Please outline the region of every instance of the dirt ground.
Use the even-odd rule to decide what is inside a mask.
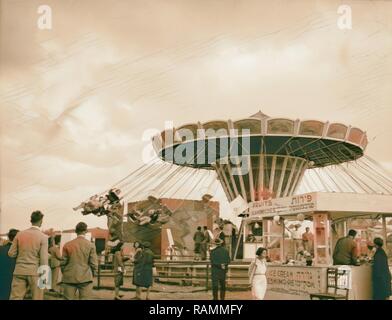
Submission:
[[[150,300],[212,300],[212,293],[210,289],[207,293],[204,288],[198,287],[181,286],[158,284],[153,285],[150,295]],[[251,291],[226,291],[226,300],[251,300]],[[98,290],[94,290],[92,299],[97,300],[110,300],[114,299],[114,291],[107,289],[102,289]],[[122,300],[129,300],[135,297],[135,290],[125,290],[120,292],[123,296]],[[57,294],[49,293],[45,293],[45,300],[62,300],[63,298]],[[145,292],[143,292],[142,299],[145,299]]]

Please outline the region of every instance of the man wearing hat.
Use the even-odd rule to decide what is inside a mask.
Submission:
[[[134,299],[139,300],[141,299],[141,293],[143,287],[147,289],[146,296],[146,300],[149,300],[150,287],[152,286],[153,280],[153,272],[154,258],[154,254],[150,248],[151,244],[147,241],[142,243],[142,250],[135,254],[134,260],[134,264],[133,283],[136,287],[136,295]]]
[[[220,288],[220,300],[225,300],[226,279],[226,275],[230,261],[230,256],[228,250],[224,247],[224,243],[220,238],[216,238],[214,241],[216,248],[213,249],[210,254],[211,264],[211,276],[212,282],[213,300],[218,300],[218,292]]]

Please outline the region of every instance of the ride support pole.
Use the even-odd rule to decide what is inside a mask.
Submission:
[[[209,264],[210,263],[206,262],[206,292],[208,292],[208,288],[209,276]]]
[[[98,273],[97,277],[98,275],[97,284],[97,290],[101,289],[100,288],[100,274],[101,266],[101,262],[100,260],[102,259],[98,259]]]

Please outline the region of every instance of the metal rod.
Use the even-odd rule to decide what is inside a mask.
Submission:
[[[244,224],[244,219],[242,218],[239,232],[237,240],[237,242],[234,254],[234,259],[237,259],[238,249],[239,251],[239,246],[241,239],[241,237],[243,232]]]
[[[286,169],[288,160],[288,157],[285,157],[282,168],[279,182],[276,195],[277,198],[280,197],[282,187],[284,178],[285,176]]]
[[[286,185],[283,195],[283,197],[286,197],[288,193],[291,182],[292,179],[294,174],[298,159],[299,158],[295,158],[294,162],[291,168],[289,178]]]
[[[292,195],[296,187],[297,182],[298,183],[300,175],[301,175],[301,170],[302,172],[304,168],[303,168],[306,162],[307,161],[303,161],[300,165],[298,169],[298,173],[297,171],[296,176],[291,187],[288,195]]]
[[[236,196],[236,198],[239,194],[234,178],[232,172],[230,164],[228,164],[230,163],[226,164],[228,169],[230,179],[233,186],[234,191]]]
[[[272,194],[273,192],[274,180],[275,176],[275,172],[277,157],[275,154],[272,159],[272,163],[270,175],[269,188],[269,193]]]
[[[249,181],[250,193],[250,197],[252,202],[255,201],[255,193],[253,177],[253,171],[251,158],[250,154],[248,158],[249,160],[249,164],[248,162],[249,170]]]

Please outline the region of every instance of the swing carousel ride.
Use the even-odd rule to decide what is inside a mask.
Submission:
[[[109,231],[112,238],[123,238],[124,223],[136,230],[143,228],[150,230],[158,229],[170,220],[174,210],[169,209],[161,203],[160,198],[199,199],[206,194],[216,196],[223,191],[228,201],[232,202],[239,197],[248,203],[291,196],[299,193],[314,192],[340,192],[382,194],[392,194],[392,181],[387,172],[374,160],[364,154],[368,141],[366,133],[360,129],[339,123],[332,123],[313,120],[296,120],[281,118],[272,118],[260,112],[249,117],[235,121],[216,120],[203,123],[197,122],[165,130],[152,138],[152,144],[159,158],[144,164],[107,190],[90,198],[74,210],[83,209],[83,214],[94,214],[98,216],[107,215]],[[124,204],[137,200],[142,200],[128,210],[124,210]]]

